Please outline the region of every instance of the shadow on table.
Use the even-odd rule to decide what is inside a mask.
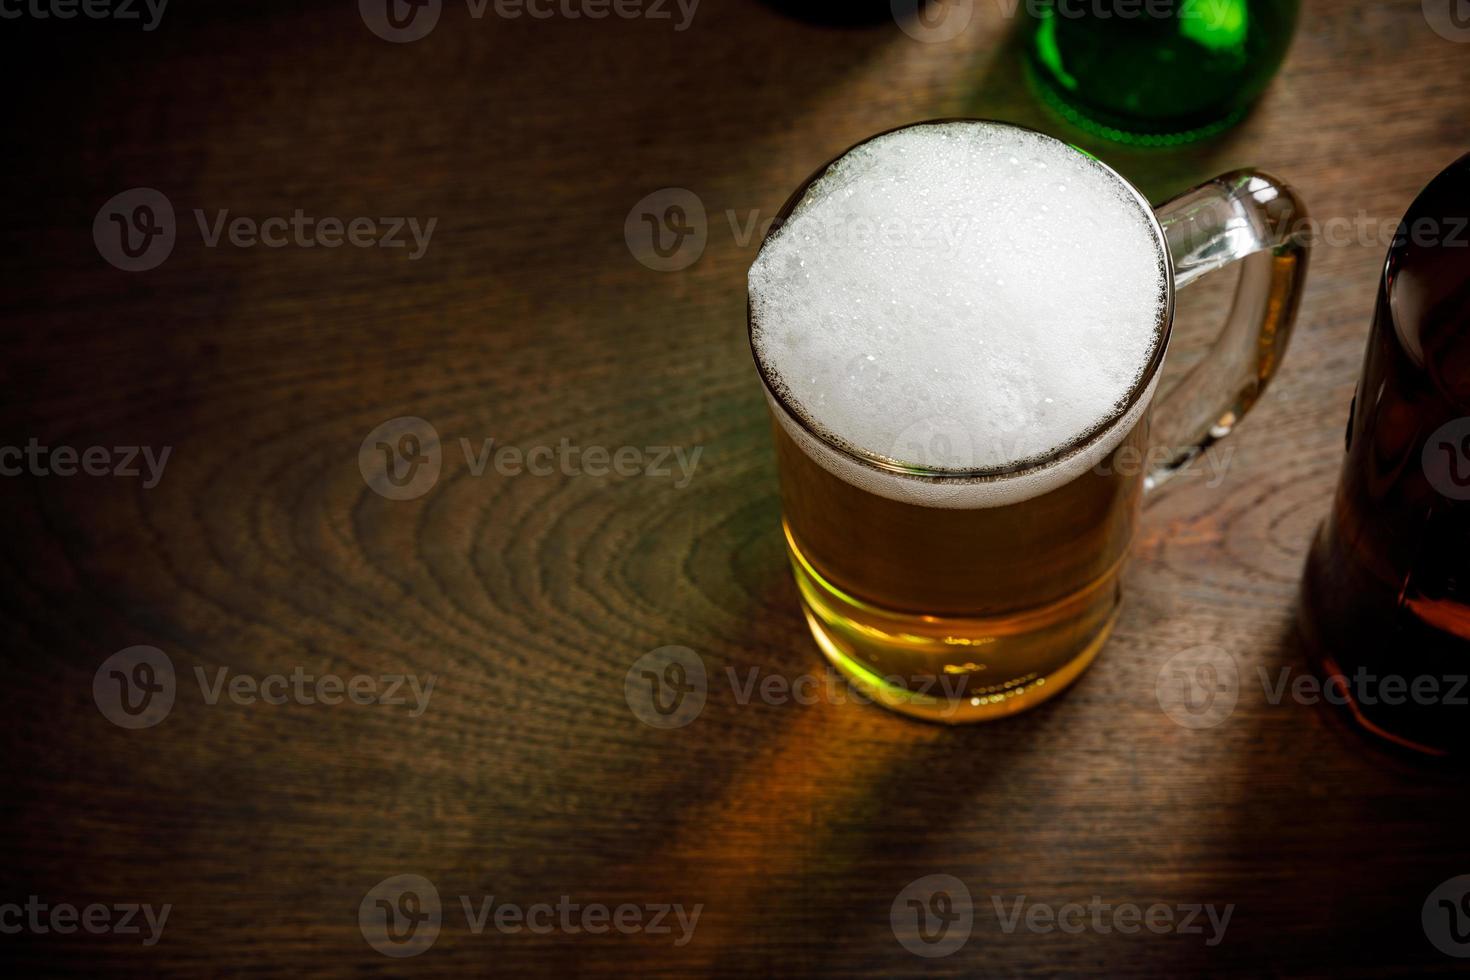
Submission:
[[[1197,900],[1237,906],[1224,941],[1212,949],[1200,944],[1178,944],[1175,965],[1180,971],[1271,966],[1275,970],[1304,975],[1350,964],[1355,972],[1451,970],[1455,962],[1432,948],[1421,916],[1431,891],[1450,877],[1470,873],[1470,836],[1465,833],[1462,816],[1470,810],[1470,783],[1461,776],[1387,749],[1349,726],[1343,714],[1330,705],[1297,703],[1289,694],[1273,704],[1267,694],[1285,678],[1310,673],[1304,646],[1293,628],[1258,667],[1241,671],[1241,703],[1256,702],[1257,710],[1236,712],[1250,732],[1230,732],[1231,742],[1243,748],[1223,761],[1218,785],[1236,788],[1217,816],[1227,830],[1219,848],[1221,863],[1236,873],[1214,872],[1212,890]],[[1246,867],[1257,870],[1250,878],[1238,875]],[[1288,764],[1261,764],[1272,757]]]

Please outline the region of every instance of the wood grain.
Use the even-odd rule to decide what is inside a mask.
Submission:
[[[726,217],[770,216],[810,169],[866,135],[921,118],[966,114],[1014,120],[1077,140],[1161,200],[1223,170],[1255,165],[1293,182],[1318,217],[1366,215],[1394,224],[1422,185],[1470,145],[1470,49],[1431,32],[1417,2],[1309,0],[1290,61],[1255,115],[1219,140],[1181,151],[1125,151],[1070,131],[1031,100],[1000,7],[982,2],[961,38],[920,44],[890,24],[840,30],[796,22],[753,0],[704,0],[687,32],[653,20],[475,20],[453,2],[427,39],[392,45],[370,35],[349,2],[170,10],[154,33],[61,22],[17,25],[9,210],[0,444],[172,446],[165,479],[22,477],[3,480],[6,777],[0,901],[173,903],[163,940],[150,948],[127,936],[0,935],[0,954],[26,972],[588,975],[1372,975],[1455,971],[1423,936],[1419,908],[1434,885],[1470,870],[1464,783],[1384,758],[1312,707],[1267,703],[1255,672],[1304,668],[1291,628],[1304,551],[1329,502],[1384,250],[1376,244],[1318,248],[1298,332],[1277,384],[1236,434],[1224,484],[1180,483],[1148,501],[1116,638],[1068,695],[1014,721],[950,732],[856,704],[740,704],[726,670],[793,679],[820,669],[784,562],[770,434],[744,334],[744,274],[754,254]],[[520,903],[704,903],[693,940],[677,948],[668,936],[472,934],[456,896]],[[438,223],[421,260],[387,249],[204,246],[194,209],[243,215],[418,216]],[[1226,937],[1004,932],[990,904],[1024,895],[1030,902],[1234,903]],[[436,676],[430,707],[206,703],[195,670]],[[458,439],[512,446],[702,447],[695,478],[473,475]],[[413,961],[384,958],[363,940],[356,912],[369,887],[402,872],[427,876],[445,899],[446,923],[434,947]],[[101,261],[88,230],[103,201],[138,185],[160,189],[178,211],[179,243],[158,269],[130,275]],[[949,959],[915,959],[894,940],[888,908],[906,883],[933,872],[958,876],[976,897],[975,935]],[[179,699],[162,724],[136,732],[114,727],[92,701],[92,677],[107,656],[136,643],[162,648],[179,671]],[[1241,703],[1219,728],[1188,731],[1159,710],[1154,682],[1169,656],[1205,643],[1225,648],[1241,668]],[[405,415],[431,421],[446,446],[438,483],[414,501],[378,497],[358,472],[358,446],[378,423]],[[662,732],[633,716],[622,683],[637,658],[665,644],[690,647],[710,669],[709,702],[690,726]],[[621,230],[634,202],[666,186],[692,190],[708,212],[706,251],[689,269],[660,274],[635,261]],[[1217,315],[1219,285],[1181,305],[1181,358]]]

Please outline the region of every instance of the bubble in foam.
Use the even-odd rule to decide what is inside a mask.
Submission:
[[[924,470],[965,471],[1008,467],[1050,455],[1120,416],[1160,342],[1159,319],[1166,295],[1165,268],[1151,217],[1127,186],[1102,166],[1062,142],[1024,130],[979,121],[915,126],[879,137],[847,153],[811,187],[790,218],[767,240],[749,274],[753,345],[766,377],[792,411],[839,444]]]

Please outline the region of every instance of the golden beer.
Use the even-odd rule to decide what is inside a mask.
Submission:
[[[780,472],[785,537],[809,624],[824,653],[867,694],[902,712],[959,722],[1023,711],[1066,685],[1091,662],[1109,633],[1120,601],[1119,578],[1132,538],[1142,492],[1137,468],[1119,464],[1118,455],[1141,451],[1147,437],[1142,423],[1098,466],[1059,488],[1021,503],[979,509],[942,509],[886,499],[839,479],[805,454],[779,422],[773,426]],[[922,561],[893,561],[894,555],[923,555]]]

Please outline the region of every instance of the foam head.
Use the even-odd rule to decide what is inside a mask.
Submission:
[[[1112,432],[1138,404],[1131,400],[1163,340],[1167,263],[1153,216],[1128,185],[1102,165],[1058,140],[994,122],[924,124],[880,136],[851,150],[814,182],[790,216],[767,240],[749,273],[752,343],[765,379],[797,423],[793,435],[819,434],[824,444],[918,470],[945,473],[1025,469],[1094,433],[1119,442],[1127,431]],[[945,506],[955,488],[885,486],[877,491]],[[979,492],[991,502],[1041,491],[1036,480],[1004,489],[996,479]],[[823,447],[801,437],[815,456]]]

